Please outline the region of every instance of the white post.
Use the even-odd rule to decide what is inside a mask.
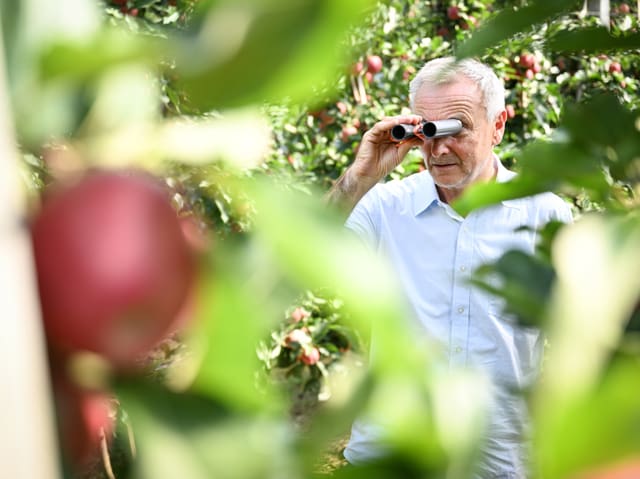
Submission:
[[[30,242],[24,216],[25,212],[16,145],[6,78],[4,47],[0,33],[0,315],[1,319],[0,344],[0,477],[15,479],[58,479],[61,475],[54,425],[53,407],[48,374],[45,344],[41,322]]]

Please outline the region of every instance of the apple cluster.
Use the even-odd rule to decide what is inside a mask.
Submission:
[[[92,171],[76,179],[52,184],[44,193],[41,206],[31,221],[31,232],[42,317],[48,347],[61,441],[69,462],[82,464],[96,451],[98,444],[113,428],[113,409],[108,390],[82,386],[67,372],[73,360],[87,352],[102,359],[117,373],[135,374],[153,347],[183,327],[196,275],[196,257],[162,182],[146,173],[135,171]]]

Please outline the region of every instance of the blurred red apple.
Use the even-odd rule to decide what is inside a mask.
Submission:
[[[629,14],[630,12],[630,6],[626,3],[621,3],[618,7],[618,12],[624,14]]]
[[[520,54],[519,65],[527,69],[529,69],[533,67],[535,62],[535,57],[533,54],[529,53],[525,53],[521,55]]]
[[[608,71],[611,73],[618,73],[622,71],[621,63],[613,61],[609,66]]]
[[[380,56],[376,55],[371,55],[367,57],[367,71],[373,74],[377,73],[381,71],[383,67],[383,62]]]
[[[300,360],[307,365],[314,365],[319,361],[320,357],[320,353],[317,347],[313,347],[307,350],[304,350],[300,356]]]
[[[343,126],[341,133],[341,140],[344,142],[348,142],[350,138],[358,133],[358,131],[356,127],[352,125],[348,125],[344,127]]]
[[[72,184],[59,185],[45,194],[42,207],[32,223],[32,238],[44,326],[50,345],[58,351],[88,350],[102,355],[118,366],[132,364],[164,337],[174,332],[176,318],[190,292],[195,276],[194,256],[186,240],[177,216],[164,189],[157,180],[146,174],[128,172],[92,172]]]
[[[460,17],[459,12],[459,8],[456,6],[451,6],[447,8],[447,17],[451,20],[458,20]]]
[[[298,307],[294,309],[294,310],[291,314],[291,318],[295,323],[299,322],[308,317],[312,314],[311,313],[302,307]]]

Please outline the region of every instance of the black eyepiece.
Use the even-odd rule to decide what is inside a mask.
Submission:
[[[416,128],[416,125],[410,124],[398,124],[391,129],[390,134],[392,139],[399,142],[415,136],[414,130],[418,132],[418,136],[422,135],[427,138],[437,138],[454,135],[461,131],[462,127],[461,121],[456,119],[445,119],[447,120],[429,121],[424,121],[421,125]]]

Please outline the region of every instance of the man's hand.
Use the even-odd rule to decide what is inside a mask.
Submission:
[[[410,149],[421,144],[421,139],[416,136],[400,142],[395,141],[391,138],[390,131],[394,126],[402,123],[418,125],[422,122],[422,118],[416,115],[403,115],[383,119],[377,123],[368,131],[364,134],[354,162],[336,182],[334,186],[328,194],[328,201],[341,204],[350,211],[362,197],[368,191],[377,183],[384,178],[397,166],[401,163]]]

